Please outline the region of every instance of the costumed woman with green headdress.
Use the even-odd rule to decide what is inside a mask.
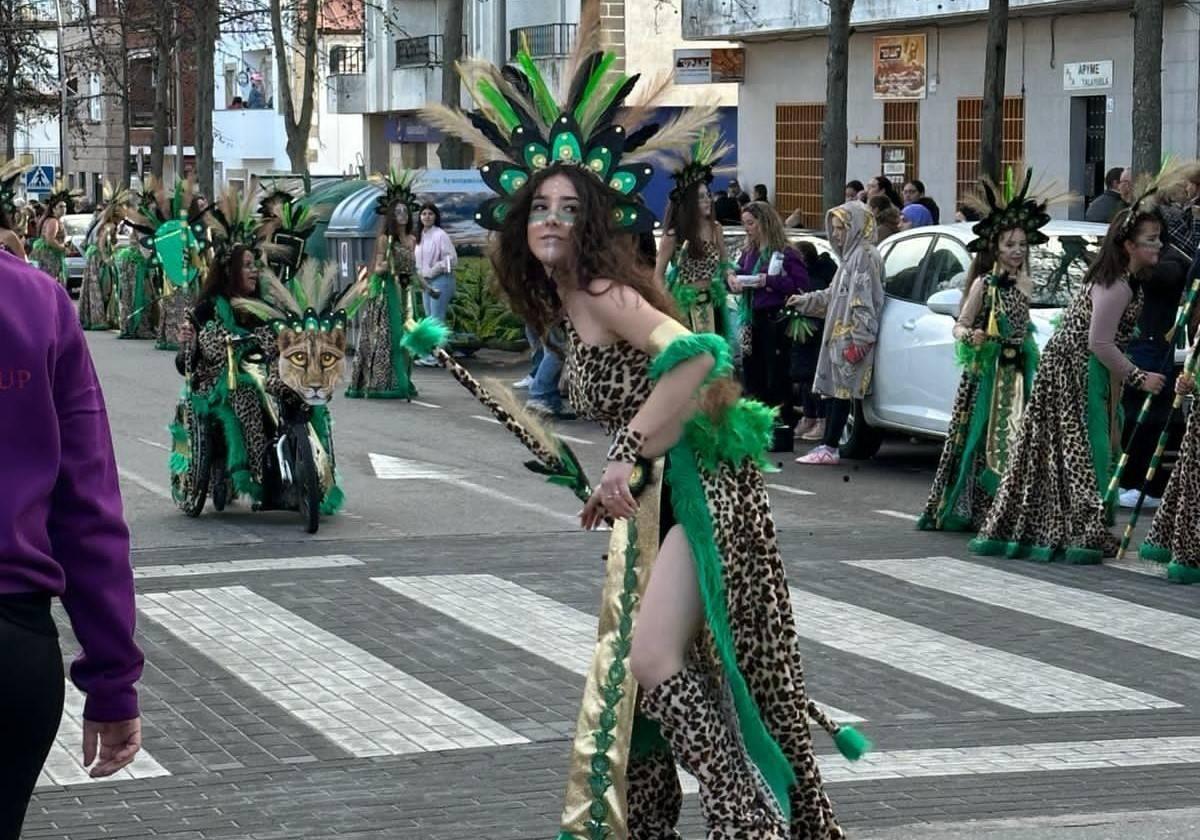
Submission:
[[[586,530],[613,520],[596,646],[575,731],[560,838],[674,838],[681,800],[676,761],[697,777],[710,838],[843,838],[822,784],[808,724],[811,719],[828,728],[851,754],[862,749],[861,737],[832,723],[807,697],[787,585],[762,473],[774,423],[773,411],[738,397],[727,341],[712,333],[693,333],[676,320],[674,302],[636,254],[638,235],[657,223],[637,197],[653,174],[652,157],[688,148],[714,117],[714,108],[687,109],[665,125],[647,125],[665,81],[634,105],[625,103],[639,79],[622,73],[600,45],[597,10],[586,12],[557,98],[525,50],[504,70],[474,59],[459,65],[479,112],[466,116],[432,105],[425,118],[476,147],[484,182],[498,194],[475,213],[480,226],[496,232],[490,254],[493,273],[515,314],[542,334],[561,324],[566,335],[565,366],[572,405],[613,435],[602,482],[587,498],[580,520]]]
[[[729,260],[721,227],[714,219],[710,186],[723,158],[732,150],[714,130],[705,132],[679,160],[672,174],[675,185],[670,195],[655,271],[656,277],[671,293],[681,314],[683,322],[692,332],[713,332],[735,341],[736,332],[726,305],[728,294],[727,279],[735,276],[735,268]]]
[[[157,337],[159,318],[157,276],[153,247],[153,235],[157,210],[146,212],[148,208],[157,206],[157,200],[148,186],[142,193],[131,195],[125,219],[120,227],[129,233],[128,242],[117,249],[113,259],[117,277],[118,337],[122,339],[147,340]]]
[[[194,224],[198,221],[189,217],[194,186],[190,179],[177,181],[169,194],[164,184],[152,179],[143,195],[142,217],[135,225],[146,237],[152,253],[150,271],[157,299],[152,303],[157,311],[156,349],[174,351],[178,349],[178,334],[187,312],[193,307],[202,278],[202,243],[196,235]]]
[[[418,394],[411,377],[414,355],[405,345],[406,336],[414,327],[415,227],[420,205],[413,192],[418,173],[414,171],[392,171],[376,178],[385,190],[377,202],[376,213],[382,217],[382,226],[376,241],[374,263],[370,279],[372,297],[362,311],[353,368],[346,396],[350,398],[411,399]]]
[[[296,277],[307,257],[307,240],[316,227],[317,219],[309,209],[301,205],[292,192],[276,187],[267,191],[259,205],[259,215],[261,220],[260,235],[265,246],[264,255],[266,264],[286,288],[293,289],[292,280]]]
[[[1157,263],[1161,246],[1162,219],[1151,187],[1112,221],[1100,251],[1085,275],[1083,287],[1063,315],[1060,324],[1044,349],[1020,429],[1011,444],[1006,469],[997,494],[979,534],[969,545],[975,553],[1081,564],[1099,563],[1116,553],[1120,542],[1110,531],[1113,499],[1105,497],[1120,451],[1121,429],[1120,405],[1122,384],[1156,394],[1163,387],[1162,375],[1141,370],[1126,357],[1124,349],[1133,337],[1142,305],[1141,277]]]
[[[1038,354],[1029,315],[1034,284],[1029,271],[1029,247],[1049,241],[1041,229],[1051,218],[1045,211],[1050,201],[1031,189],[1032,170],[1028,170],[1019,193],[1014,194],[1011,175],[1002,189],[985,179],[981,194],[965,200],[983,215],[972,231],[976,237],[967,248],[976,254],[966,278],[966,294],[953,330],[958,360],[964,370],[951,413],[947,438],[926,507],[917,524],[923,530],[977,530],[983,523],[1006,467],[1013,432],[1019,428],[1024,406],[1032,387]]]
[[[85,250],[85,265],[79,299],[79,314],[82,327],[86,330],[107,330],[117,328],[117,272],[115,260],[119,226],[124,219],[128,208],[129,192],[123,189],[115,190],[107,182],[104,186],[104,202],[95,225],[94,241]]]
[[[0,250],[10,253],[23,260],[27,259],[20,235],[16,232],[17,218],[17,210],[15,202],[16,183],[28,167],[16,161],[9,161],[0,165]]]
[[[74,212],[79,191],[70,189],[61,181],[57,181],[45,204],[45,209],[41,217],[37,222],[37,238],[30,244],[30,261],[65,287],[68,283],[66,258],[67,244],[66,229],[61,217]]]

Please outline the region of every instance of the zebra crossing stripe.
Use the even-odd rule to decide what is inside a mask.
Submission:
[[[347,555],[320,555],[312,556],[270,558],[178,564],[153,565],[135,568],[134,573],[135,578],[154,578],[200,576],[216,574],[234,574],[261,571],[291,571],[303,569],[336,568],[363,565],[362,561]]]
[[[37,787],[58,786],[92,783],[114,780],[125,780],[160,777],[171,774],[158,763],[144,747],[138,753],[131,764],[111,776],[99,779],[91,777],[82,763],[82,720],[85,697],[68,681],[66,685],[63,714],[57,735],[37,782]]]
[[[235,586],[142,594],[140,612],[356,758],[525,743],[529,740],[370,654],[245,588]]]
[[[993,702],[1034,713],[1175,708],[1181,705],[1149,694],[1018,655],[987,647],[848,603],[831,599],[792,587],[791,594],[798,633],[819,643],[882,663]]]
[[[1049,582],[947,557],[930,557],[917,559],[871,560],[854,561],[850,564],[916,585],[1079,628],[1189,658],[1200,659],[1200,619],[1141,605],[1115,597]]]
[[[596,618],[586,613],[555,601],[504,579],[485,574],[389,577],[371,578],[377,583],[486,635],[501,639],[576,674],[587,674],[596,641]],[[861,722],[862,718],[837,708],[821,704],[832,718],[841,722]]]

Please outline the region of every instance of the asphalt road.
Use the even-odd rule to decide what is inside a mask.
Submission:
[[[73,701],[27,823],[26,838],[165,837],[174,840],[297,838],[547,838],[555,834],[567,753],[592,632],[606,535],[578,532],[574,498],[523,470],[524,450],[441,370],[417,370],[420,403],[335,401],[337,454],[348,504],[309,538],[294,513],[253,514],[244,506],[188,520],[168,500],[165,429],[180,385],[169,354],[94,332],[88,337],[107,394],[138,571],[140,639],[148,659],[142,687],[146,750],[123,779],[88,782],[75,765],[78,701]],[[812,696],[870,734],[876,751],[852,766],[816,735],[831,798],[852,837],[1094,840],[1197,837],[1200,799],[1200,597],[1139,568],[1052,566],[971,558],[964,537],[914,531],[939,450],[936,444],[891,441],[872,462],[803,468],[786,459],[768,479],[790,577]],[[596,426],[576,421],[559,427],[595,476],[607,445]],[[525,372],[514,357],[475,362],[477,372],[513,381]],[[695,795],[685,800],[685,837],[702,837]],[[68,655],[74,642],[60,613]]]

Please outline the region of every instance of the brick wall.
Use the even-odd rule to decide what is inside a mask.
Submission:
[[[617,55],[615,69],[625,70],[626,43],[625,34],[625,10],[626,0],[583,0],[583,2],[598,2],[600,6],[600,22],[603,41],[609,49]]]

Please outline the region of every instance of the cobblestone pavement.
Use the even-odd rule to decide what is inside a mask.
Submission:
[[[606,535],[578,533],[564,522],[578,506],[516,471],[522,453],[435,372],[419,374],[424,406],[337,404],[339,454],[351,493],[346,516],[324,523],[318,539],[305,539],[293,517],[235,512],[186,521],[161,496],[161,420],[169,413],[170,383],[134,385],[132,370],[145,356],[167,365],[167,357],[89,335],[109,394],[135,540],[141,640],[148,662],[141,687],[146,749],[120,779],[89,781],[77,764],[80,701],[74,696],[29,814],[25,838],[265,839],[270,838],[548,838],[554,834],[570,737],[591,642]],[[896,444],[870,464],[814,473],[789,465],[771,478],[811,694],[821,703],[870,734],[876,751],[858,764],[844,761],[822,733],[815,736],[832,799],[851,836],[892,840],[923,837],[1167,838],[1195,836],[1165,828],[1163,811],[1200,803],[1200,601],[1195,590],[1116,566],[1083,568],[970,558],[962,536],[917,533],[908,516],[922,504],[937,447]],[[564,427],[595,460],[599,433],[583,423]],[[685,798],[685,837],[702,837],[695,795]],[[1094,821],[1097,833],[1082,834],[1059,817]],[[138,406],[154,396],[165,408],[149,417]],[[73,645],[65,617],[58,614],[67,656]]]

